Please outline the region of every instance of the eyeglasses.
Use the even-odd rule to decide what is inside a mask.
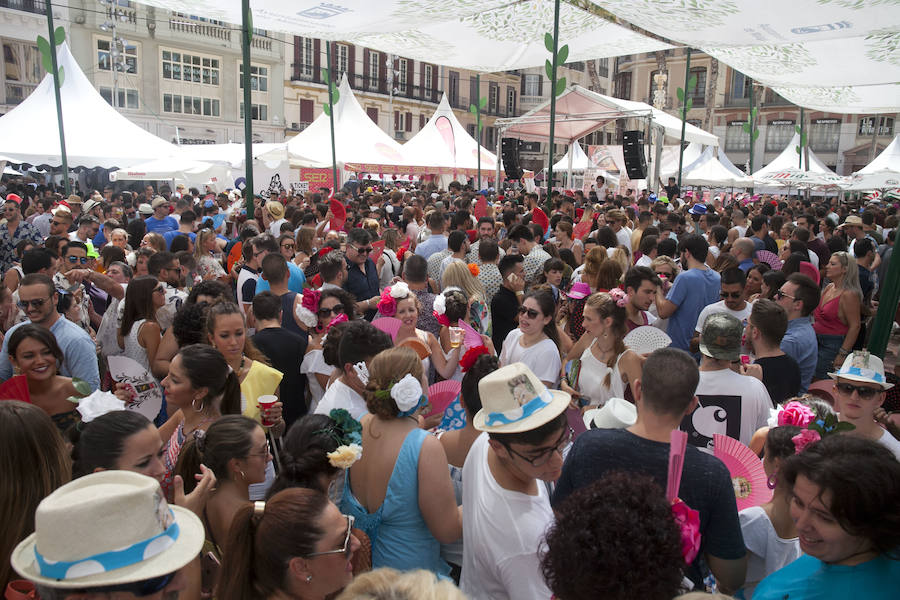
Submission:
[[[134,582],[110,586],[105,586],[101,589],[106,593],[115,592],[121,592],[130,593],[137,597],[144,597],[153,595],[163,590],[170,585],[176,575],[177,571],[153,578]]]
[[[656,272],[655,274],[660,277],[665,278],[672,278],[672,274],[667,272]]]
[[[347,530],[343,546],[342,548],[334,550],[312,553],[305,556],[307,558],[318,556],[334,554],[343,554],[345,558],[349,558],[351,549],[351,543],[350,545],[352,527],[355,521],[355,517],[351,515],[344,515],[347,519]]]
[[[867,400],[871,399],[881,392],[881,390],[868,387],[857,386],[841,382],[843,383],[838,383],[834,386],[843,394],[850,396],[855,390],[860,399]]]
[[[330,308],[323,307],[317,310],[317,316],[324,317],[333,314],[338,315],[340,312],[338,305]]]
[[[554,453],[561,452],[572,440],[574,436],[574,430],[568,426],[554,446],[541,451],[537,456],[531,457],[527,457],[514,450],[507,444],[503,444],[509,452],[524,460],[535,467],[539,467],[545,465],[552,457]]]
[[[293,244],[283,244],[282,243],[281,248],[285,248],[293,250],[295,247],[295,245]]]
[[[729,298],[738,299],[742,297],[744,291],[733,292],[729,292],[721,291],[719,296],[724,299]]]
[[[520,306],[518,310],[518,315],[527,314],[528,318],[534,319],[541,315],[541,313],[533,309],[530,309],[523,306]]]
[[[348,247],[352,248],[358,253],[365,254],[369,254],[375,249],[371,247],[360,248],[349,244],[348,243]]]
[[[39,308],[43,306],[45,302],[49,301],[52,298],[48,297],[49,298],[40,298],[29,300],[18,300],[17,305],[20,309],[25,310],[30,306],[35,309]]]
[[[166,291],[165,290],[164,286],[161,285],[154,288],[153,292],[156,293],[163,293]]]
[[[267,457],[271,451],[271,447],[269,442],[267,439],[264,452],[260,453],[249,453],[247,457]]]
[[[793,300],[797,299],[796,298],[796,297],[785,293],[781,290],[780,289],[775,292],[775,298],[778,299],[782,299],[783,297],[787,297],[792,299]]]
[[[69,263],[75,264],[79,262],[82,264],[86,264],[88,262],[88,258],[86,257],[80,257],[72,255],[73,256],[67,256],[66,258]]]

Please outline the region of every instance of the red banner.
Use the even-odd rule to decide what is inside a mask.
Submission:
[[[308,182],[310,192],[318,192],[318,188],[325,187],[332,191],[330,195],[334,193],[334,184],[333,173],[330,168],[300,168],[300,175],[299,180]]]

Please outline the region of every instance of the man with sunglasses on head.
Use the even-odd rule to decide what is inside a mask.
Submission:
[[[21,241],[28,240],[35,245],[41,245],[43,240],[37,228],[23,220],[20,209],[21,198],[13,192],[6,196],[5,201],[2,205],[3,216],[7,221],[0,226],[0,273],[4,273],[11,268],[17,262],[16,247]]]
[[[53,282],[47,275],[39,273],[26,274],[21,281],[18,291],[19,296],[18,305],[24,312],[28,319],[25,323],[33,323],[49,329],[54,335],[63,353],[63,359],[59,369],[61,375],[78,378],[87,382],[93,390],[99,389],[100,381],[95,345],[89,334],[77,325],[63,317],[57,310],[59,295]],[[13,369],[10,362],[7,344],[11,333],[24,323],[20,323],[9,330],[3,341],[0,351],[0,381],[4,381],[13,376]]]
[[[699,338],[705,322],[710,315],[718,313],[727,313],[735,316],[745,327],[752,309],[752,305],[746,301],[746,273],[738,267],[724,270],[721,274],[721,284],[720,301],[708,305],[701,311],[696,323],[695,334],[691,342],[691,351],[696,353],[699,349]]]
[[[348,274],[344,289],[352,294],[357,300],[356,309],[365,316],[366,320],[371,321],[376,314],[377,304],[380,299],[379,277],[375,264],[370,257],[372,250],[372,242],[369,232],[362,228],[352,228],[348,233],[345,253],[348,270]]]

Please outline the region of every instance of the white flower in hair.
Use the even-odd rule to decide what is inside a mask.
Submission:
[[[82,422],[86,423],[90,422],[99,417],[110,412],[125,409],[125,402],[121,400],[111,393],[98,390],[88,396],[80,399],[78,402],[77,410],[81,415]]]
[[[367,385],[369,380],[369,374],[367,366],[364,361],[361,361],[352,366],[358,378],[363,385]]]
[[[443,315],[446,311],[446,299],[443,293],[436,295],[433,302],[433,309],[435,313],[439,315]]]
[[[407,283],[401,281],[394,284],[390,287],[390,294],[392,298],[397,299],[406,298],[410,294],[410,290]]]
[[[360,445],[354,443],[349,445],[340,445],[335,451],[331,452],[326,455],[331,465],[336,468],[343,469],[348,469],[357,461],[361,458],[362,453],[362,449]]]
[[[408,411],[416,406],[421,398],[422,394],[421,382],[412,375],[408,373],[399,381],[394,384],[390,389],[390,395],[401,412]]]

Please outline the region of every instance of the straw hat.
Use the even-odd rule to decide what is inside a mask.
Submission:
[[[856,351],[847,356],[839,372],[831,372],[827,374],[833,379],[839,378],[859,382],[877,384],[884,390],[892,388],[895,384],[887,383],[883,363],[880,358],[865,351]]]
[[[846,226],[856,226],[863,227],[863,222],[860,216],[854,215],[849,215],[842,224],[838,226],[838,229],[842,228]]]
[[[35,516],[35,532],[17,545],[10,558],[12,566],[22,577],[49,587],[66,589],[100,587],[129,583],[162,576],[179,569],[199,555],[206,535],[201,520],[187,509],[167,505],[158,481],[140,474],[126,471],[100,471],[75,480],[55,490],[38,505]]]
[[[635,405],[621,398],[610,398],[602,407],[588,410],[583,415],[584,424],[587,429],[623,429],[636,424],[637,412]]]
[[[69,196],[68,195],[67,201],[69,205],[76,204],[82,205],[82,200],[80,196],[73,194]]]
[[[513,363],[497,370],[479,380],[479,394],[482,399],[482,409],[475,415],[473,423],[475,428],[481,431],[500,433],[517,433],[534,430],[555,418],[569,407],[570,394],[557,390],[548,390],[533,372],[523,363]]]
[[[169,202],[167,199],[161,196],[157,196],[152,200],[151,207],[154,210],[161,206],[168,206]]]
[[[269,201],[264,205],[269,214],[276,220],[283,218],[285,212],[284,207],[280,202],[274,201]]]

